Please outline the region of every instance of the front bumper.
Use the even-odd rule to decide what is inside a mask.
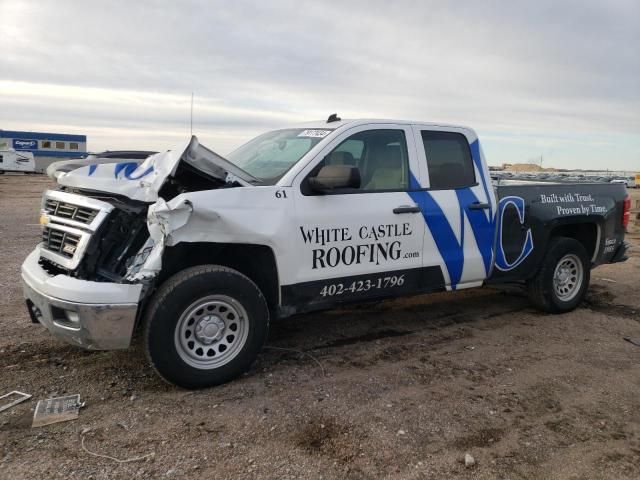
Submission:
[[[27,258],[22,266],[22,277],[24,294],[32,320],[41,323],[55,336],[64,341],[87,349],[104,350],[127,348],[130,344],[136,318],[142,285],[138,284],[121,284],[86,281],[62,275],[50,276],[38,263],[40,252],[37,247]]]

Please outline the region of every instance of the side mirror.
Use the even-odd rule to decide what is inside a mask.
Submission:
[[[337,189],[348,188],[359,189],[361,184],[361,177],[358,167],[343,165],[326,165],[321,168],[316,177],[311,177],[308,179],[309,185],[313,191],[321,193],[329,192]]]

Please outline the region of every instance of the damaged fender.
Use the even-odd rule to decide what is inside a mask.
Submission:
[[[147,218],[147,226],[150,236],[149,243],[140,250],[139,257],[129,271],[127,279],[131,281],[139,281],[155,277],[162,268],[162,260],[166,247],[172,247],[178,244],[199,242],[212,243],[228,243],[262,245],[269,247],[274,253],[275,258],[281,260],[277,265],[278,271],[287,272],[287,269],[295,269],[295,265],[290,256],[293,251],[294,240],[290,211],[282,207],[285,200],[279,199],[275,196],[276,187],[262,188],[231,188],[184,193],[168,201],[160,199],[149,207]]]
[[[167,202],[161,198],[148,208],[147,225],[150,237],[139,253],[138,257],[130,269],[127,279],[131,281],[142,281],[156,276],[162,267],[162,256],[166,245],[170,243],[172,232],[184,226],[188,221],[193,211],[193,204],[187,198],[180,198],[173,202]]]

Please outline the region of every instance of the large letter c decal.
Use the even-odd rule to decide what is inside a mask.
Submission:
[[[498,227],[496,247],[496,267],[502,271],[508,271],[513,269],[520,265],[534,249],[531,228],[527,230],[525,241],[519,255],[514,261],[510,262],[507,260],[503,245],[503,228],[504,212],[510,204],[517,210],[520,224],[524,224],[525,214],[525,202],[523,198],[515,196],[508,196],[500,199],[498,210]]]

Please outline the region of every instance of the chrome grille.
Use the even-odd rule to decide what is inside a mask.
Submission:
[[[81,236],[46,226],[43,229],[42,239],[44,248],[50,251],[54,252],[67,258],[72,258],[78,247]]]
[[[42,241],[39,247],[41,259],[52,263],[59,267],[72,271],[78,267],[84,255],[92,236],[114,208],[111,204],[100,200],[66,192],[48,190],[45,194],[41,205],[41,222],[43,226]]]
[[[99,210],[87,207],[76,205],[62,201],[50,198],[46,198],[44,208],[46,212],[50,215],[71,220],[89,225],[98,214]]]

